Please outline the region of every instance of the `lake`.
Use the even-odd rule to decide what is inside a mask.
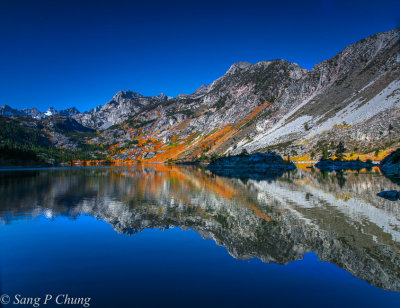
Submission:
[[[219,177],[199,167],[189,166],[143,165],[98,168],[40,169],[0,171],[0,245],[0,290],[3,307],[71,307],[350,307],[400,307],[400,202],[383,199],[375,194],[385,190],[399,190],[399,186],[381,175],[379,170],[323,173],[315,169],[298,170],[263,180]]]

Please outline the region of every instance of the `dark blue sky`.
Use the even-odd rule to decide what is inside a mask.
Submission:
[[[333,56],[348,45],[374,33],[394,29],[399,20],[400,1],[383,0],[379,1],[340,1],[326,0],[304,1],[255,1],[251,0],[233,1],[167,1],[146,0],[138,1],[107,1],[63,0],[41,1],[0,0],[0,66],[0,105],[7,104],[15,108],[34,107],[44,110],[51,106],[60,109],[75,106],[82,111],[107,102],[118,90],[131,90],[150,96],[162,93],[173,96],[183,93],[192,93],[203,84],[208,84],[223,74],[233,62],[246,61],[253,63],[263,60],[283,58],[310,69],[317,63]]]

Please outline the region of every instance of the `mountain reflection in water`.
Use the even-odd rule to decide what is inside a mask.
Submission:
[[[305,253],[314,251],[321,260],[330,262],[373,285],[386,290],[400,291],[400,210],[398,202],[391,202],[375,195],[382,190],[398,189],[398,186],[379,174],[375,169],[369,172],[323,173],[316,170],[298,170],[285,173],[275,180],[242,180],[216,176],[201,168],[189,166],[138,165],[133,167],[16,171],[0,172],[0,218],[5,224],[22,216],[34,217],[44,215],[50,218],[61,215],[73,218],[86,214],[108,222],[117,232],[131,234],[140,232],[146,228],[158,228],[162,230],[175,226],[192,229],[205,238],[211,238],[219,245],[224,246],[234,258],[241,259],[258,258],[267,263],[285,264],[302,258]]]

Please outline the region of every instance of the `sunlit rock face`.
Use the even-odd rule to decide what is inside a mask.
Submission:
[[[285,264],[302,258],[305,252],[315,251],[320,259],[333,263],[373,285],[390,290],[400,291],[399,255],[400,251],[400,209],[396,203],[381,198],[375,194],[384,189],[395,189],[396,185],[380,175],[378,169],[365,173],[352,172],[342,173],[321,173],[315,170],[307,172],[299,170],[287,173],[274,180],[241,180],[216,176],[200,168],[156,165],[142,165],[129,168],[89,169],[18,172],[0,175],[1,220],[6,223],[21,216],[35,216],[44,215],[51,219],[56,216],[63,215],[73,218],[83,214],[93,216],[110,223],[118,233],[133,234],[148,228],[166,229],[174,227],[191,228],[206,238],[211,238],[219,245],[224,246],[233,257],[240,259],[258,258],[265,262]]]

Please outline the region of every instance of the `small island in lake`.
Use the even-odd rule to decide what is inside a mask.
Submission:
[[[342,170],[359,170],[365,168],[371,168],[376,165],[371,161],[363,162],[365,161],[357,160],[343,160],[337,159],[335,160],[331,159],[327,159],[325,160],[321,160],[314,166],[321,170],[325,171]]]
[[[207,167],[207,169],[219,175],[238,178],[271,179],[275,178],[280,175],[285,171],[290,170],[295,170],[296,168],[293,162],[286,161],[280,156],[274,153],[258,153],[248,154],[245,152],[239,155],[221,157],[210,163]]]
[[[380,164],[379,167],[383,174],[393,181],[394,182],[398,184],[400,184],[400,149],[398,149],[383,159]]]

